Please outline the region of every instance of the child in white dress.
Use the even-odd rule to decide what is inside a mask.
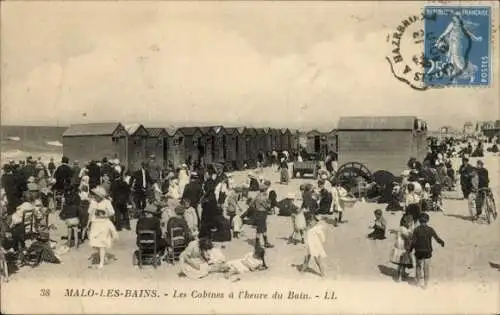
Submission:
[[[304,208],[298,207],[295,203],[295,194],[292,193],[288,195],[286,201],[291,212],[290,216],[293,230],[288,240],[288,244],[292,244],[296,245],[296,234],[299,234],[301,238],[301,243],[304,244],[304,232],[306,228],[306,222],[304,214]]]
[[[256,271],[265,270],[268,268],[265,262],[265,250],[263,247],[256,245],[253,252],[248,253],[242,258],[228,261],[225,265],[229,268],[225,276],[229,279],[232,276]],[[238,278],[233,280],[239,280]]]
[[[303,272],[307,270],[309,266],[309,262],[312,256],[313,257],[319,269],[321,277],[325,277],[325,271],[324,260],[327,256],[323,246],[325,242],[326,238],[325,239],[324,225],[320,223],[317,217],[311,213],[307,213],[306,220],[308,223],[308,229],[306,233],[306,239],[307,253],[303,263],[301,267],[300,266],[300,271]]]
[[[101,269],[104,265],[106,256],[106,250],[111,248],[113,241],[118,239],[118,233],[110,218],[114,216],[115,212],[111,204],[110,200],[106,199],[107,194],[104,188],[100,186],[92,189],[93,197],[88,208],[89,216],[89,222],[90,228],[88,228],[89,245],[97,250],[99,257],[99,264],[97,268]]]

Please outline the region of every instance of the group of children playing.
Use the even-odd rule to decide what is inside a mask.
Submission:
[[[407,280],[406,270],[413,268],[415,260],[416,270],[416,283],[423,288],[427,287],[429,279],[429,266],[432,255],[432,239],[436,240],[440,245],[444,247],[444,242],[437,234],[433,228],[428,225],[430,218],[428,214],[420,211],[419,206],[414,203],[408,205],[400,220],[399,228],[394,231],[395,237],[395,242],[390,255],[390,262],[398,266],[395,281]],[[386,233],[387,225],[381,209],[374,210],[374,223],[370,228],[374,229],[367,237],[374,240],[382,240],[386,238]]]

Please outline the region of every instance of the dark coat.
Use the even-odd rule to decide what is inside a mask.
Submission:
[[[196,208],[200,202],[201,198],[203,194],[203,189],[201,183],[198,181],[190,181],[185,187],[184,192],[182,198],[188,198],[192,207]]]
[[[141,169],[133,173],[132,179],[133,177],[132,185],[133,183],[133,188],[135,191],[148,190],[149,188],[153,183],[152,179],[148,171],[149,170],[144,170],[146,179],[146,187],[143,187],[144,178],[143,177],[142,169]]]
[[[120,179],[115,179],[111,184],[110,191],[113,202],[120,203],[127,203],[129,199],[130,195],[130,186],[124,181]]]
[[[62,164],[55,170],[54,175],[54,177],[56,181],[56,182],[53,187],[54,190],[63,190],[69,188],[72,182],[73,175],[73,171],[70,166],[66,164]]]

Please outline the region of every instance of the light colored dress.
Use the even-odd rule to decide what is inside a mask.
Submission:
[[[343,198],[347,197],[348,193],[347,192],[343,187],[339,186],[332,188],[332,204],[335,208],[334,207],[335,211],[339,212],[343,212],[344,208],[344,203],[342,199]]]
[[[195,241],[190,242],[186,249],[181,253],[179,257],[180,267],[181,271],[190,279],[198,279],[206,277],[209,273],[209,265],[207,261],[203,257],[201,252],[199,248],[199,244],[198,240],[193,240]],[[188,259],[192,260],[199,265],[199,269],[194,268],[185,261]]]
[[[420,200],[421,200],[419,195],[416,195],[418,194],[414,192],[412,193],[406,193],[405,198],[405,206],[408,207],[408,205],[413,204],[420,204]]]
[[[227,264],[232,270],[240,274],[250,272],[255,270],[262,266],[263,266],[263,261],[259,259],[253,257],[254,253],[252,252],[248,252],[250,253],[245,254],[243,258],[228,261]]]
[[[318,223],[306,232],[306,241],[307,251],[310,256],[315,257],[320,257],[324,258],[327,257],[323,244],[324,244],[326,239],[325,236],[324,227],[322,223]]]
[[[186,170],[185,169],[181,169],[179,172],[178,177],[178,182],[179,194],[182,196],[184,192],[185,187],[189,182],[189,176]]]
[[[192,236],[197,238],[198,232],[198,220],[196,214],[196,210],[192,207],[190,207],[186,209],[184,213],[184,217],[186,221]]]
[[[294,231],[297,232],[302,231],[306,229],[306,222],[303,208],[298,208],[296,213],[291,216],[294,227]]]
[[[409,243],[411,240],[411,229],[407,228],[404,226],[400,226],[396,234],[396,238],[393,249],[391,253],[391,257],[390,261],[395,264],[400,265],[406,265],[411,264],[411,260],[408,261],[408,258],[402,259],[403,254],[406,252],[409,247]]]
[[[113,241],[118,239],[118,234],[115,227],[109,218],[113,216],[115,213],[110,201],[107,198],[99,202],[91,200],[88,211],[89,213],[89,220],[91,224],[90,230],[88,234],[89,240],[89,244],[91,247],[102,248],[111,248]],[[107,217],[96,217],[95,213],[99,210],[105,211]]]
[[[171,197],[172,199],[179,200],[181,196],[179,192],[179,188],[178,184],[171,183],[171,184],[168,191],[167,196]]]

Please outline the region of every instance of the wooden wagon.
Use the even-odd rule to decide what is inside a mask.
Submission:
[[[303,177],[306,174],[312,174],[313,178],[317,180],[318,174],[318,170],[320,169],[320,165],[319,161],[309,160],[311,161],[294,162],[293,165],[292,174],[293,178],[299,177]]]

